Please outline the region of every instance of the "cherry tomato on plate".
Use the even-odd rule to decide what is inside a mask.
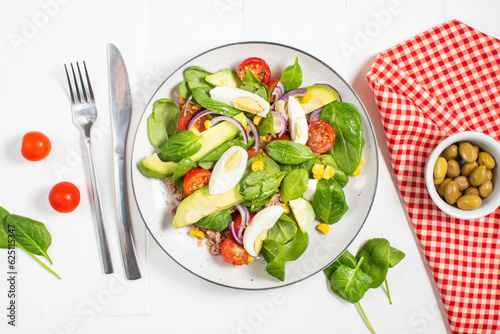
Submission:
[[[245,264],[248,260],[249,253],[245,250],[243,246],[234,241],[231,237],[227,237],[222,244],[221,249],[221,253],[224,259],[227,263],[239,266]]]
[[[276,97],[272,95],[275,87],[280,80],[280,78],[278,78],[270,81],[268,85],[270,97],[270,103],[274,102],[275,98]]]
[[[209,181],[212,173],[208,170],[201,168],[195,168],[187,173],[184,179],[183,184],[184,191],[187,196],[191,195],[193,193],[197,190],[209,184]]]
[[[268,85],[270,81],[271,76],[271,72],[269,67],[266,61],[260,58],[254,57],[245,59],[237,68],[237,73],[240,79],[243,80],[246,74],[244,69],[247,68],[255,74],[264,84]]]
[[[278,136],[274,138],[275,137],[271,138],[270,142],[271,141],[278,140],[290,140],[291,142],[291,138],[286,134],[282,134],[281,136]]]
[[[49,202],[53,208],[57,211],[61,213],[68,213],[74,211],[78,206],[80,202],[80,194],[79,190],[73,183],[64,181],[57,184],[53,187],[49,193]]]
[[[309,126],[308,133],[308,140],[305,145],[308,146],[316,153],[324,153],[330,149],[334,145],[335,139],[335,131],[332,125],[325,121],[321,120],[313,121]]]
[[[239,214],[233,219],[234,223],[234,230],[236,231],[241,224],[242,222],[241,214]],[[256,213],[255,212],[251,212],[253,213],[250,213],[250,221],[251,221],[253,217],[254,217]]]
[[[26,133],[23,137],[22,142],[21,153],[26,160],[33,161],[39,161],[45,159],[49,154],[51,150],[51,143],[48,137],[44,134],[40,132],[36,131],[31,131]]]
[[[248,158],[251,158],[257,155],[260,150],[265,156],[269,156],[268,155],[264,150],[260,149],[257,151],[256,152],[255,148],[250,148],[252,149],[247,150]]]
[[[190,129],[186,129],[189,122],[189,121],[194,113],[201,109],[201,107],[196,105],[190,104],[188,107],[186,114],[183,111],[179,117],[177,125],[178,127],[178,132],[188,130]],[[208,119],[204,116],[194,123],[193,127],[201,133],[202,132],[206,130],[205,123],[205,121]],[[185,105],[181,105],[181,110],[183,110],[183,106]]]

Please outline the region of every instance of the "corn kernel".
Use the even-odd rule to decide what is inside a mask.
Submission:
[[[193,127],[189,130],[191,131],[197,135],[201,134],[200,133],[196,128]]]
[[[199,228],[197,227],[192,228],[189,232],[190,235],[192,236],[196,236],[196,233],[199,232]]]
[[[255,258],[251,255],[248,255],[248,258],[246,262],[247,264],[251,264],[254,259]]]
[[[329,175],[329,178],[333,178],[335,175],[336,171],[333,167],[329,166],[328,165],[325,169],[325,173]]]
[[[315,174],[321,175],[323,174],[325,170],[325,166],[323,165],[318,164],[314,164],[312,169],[312,173]]]
[[[209,129],[211,126],[211,122],[210,120],[206,120],[204,123],[204,125],[205,129]]]
[[[195,233],[195,237],[196,236],[202,239],[205,238],[205,233],[202,231],[198,231]]]
[[[352,176],[358,176],[361,172],[361,168],[359,165],[354,173],[352,173]]]
[[[302,102],[304,103],[308,103],[310,101],[311,97],[312,97],[310,93],[305,93],[303,97],[302,98]]]
[[[262,160],[257,160],[253,162],[251,166],[252,170],[255,171],[262,170],[264,165]]]
[[[290,208],[289,205],[286,204],[281,207],[284,209],[284,213],[287,214],[291,213],[290,212]]]
[[[325,171],[321,176],[322,178],[327,180],[331,178],[331,176]]]
[[[365,160],[361,157],[359,164],[360,166],[363,165],[364,161]]]
[[[317,229],[325,234],[327,234],[329,232],[330,228],[327,224],[322,223],[317,226]]]
[[[322,175],[321,174],[317,174],[313,173],[313,177],[317,180],[321,180],[322,179]]]
[[[220,85],[222,86],[226,86],[228,83],[229,82],[225,79],[223,79],[220,81]]]
[[[259,125],[261,121],[263,118],[262,116],[256,115],[253,120],[253,122],[255,125]]]

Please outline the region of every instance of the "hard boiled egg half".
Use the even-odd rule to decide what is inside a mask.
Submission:
[[[268,230],[273,227],[285,210],[280,206],[269,206],[256,214],[245,229],[243,237],[243,245],[246,251],[251,255],[255,257],[258,256],[258,252],[260,251],[260,246],[263,244],[259,242],[259,249],[256,249],[256,242],[259,238],[260,242],[262,240],[258,237]]]
[[[261,96],[239,88],[224,86],[219,86],[210,90],[210,95],[213,100],[229,105],[239,110],[241,110],[256,114],[262,117],[267,117],[270,107],[269,102],[262,98]]]
[[[290,96],[287,103],[287,108],[288,120],[290,128],[290,132],[292,141],[305,145],[308,139],[308,125],[304,109],[298,101],[292,96]]]
[[[246,168],[248,157],[248,153],[242,147],[236,146],[231,147],[224,153],[222,155],[213,168],[211,177],[209,183],[209,193],[212,195],[223,194],[235,187],[240,180],[244,173]]]

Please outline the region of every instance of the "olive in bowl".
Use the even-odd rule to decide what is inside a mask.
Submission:
[[[486,216],[497,209],[500,205],[500,182],[497,178],[497,165],[500,161],[500,144],[490,137],[478,132],[468,131],[452,135],[441,142],[431,153],[426,162],[425,175],[425,181],[427,189],[434,203],[444,212],[453,217],[470,220]]]

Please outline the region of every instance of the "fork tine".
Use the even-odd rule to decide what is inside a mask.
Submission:
[[[67,78],[69,87],[70,95],[72,104],[75,104],[75,98],[72,85],[71,86],[71,82],[68,71],[66,64],[64,65]]]
[[[89,96],[87,95],[87,91],[85,87],[84,80],[83,82],[83,78],[78,61],[77,64],[76,62],[80,81],[82,88],[82,93],[83,101],[81,102],[86,102],[86,103],[90,102]]]
[[[75,86],[76,98],[76,102],[79,103],[83,103],[83,97],[81,96],[81,92],[78,83],[78,79],[77,81],[75,70],[73,64],[71,64],[72,72]]]
[[[91,101],[94,100],[94,96],[88,73],[85,61],[83,61],[85,71],[88,87],[90,99]]]

